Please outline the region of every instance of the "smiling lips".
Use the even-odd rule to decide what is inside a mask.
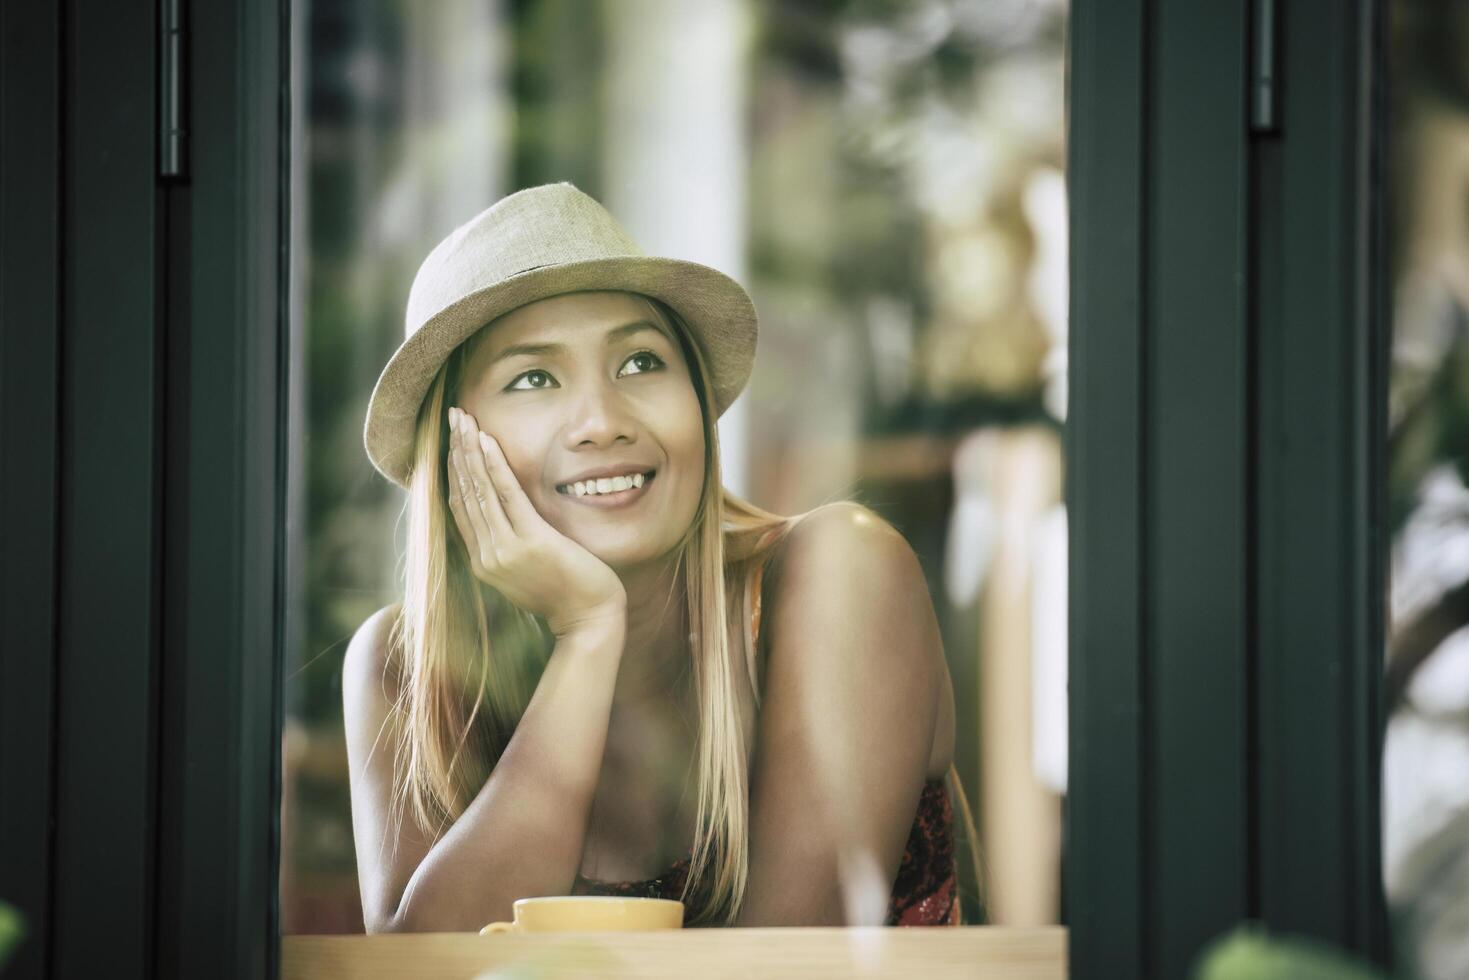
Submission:
[[[576,502],[603,507],[614,507],[633,502],[645,494],[647,485],[656,477],[656,470],[624,476],[583,481],[557,487],[558,494],[569,497]]]

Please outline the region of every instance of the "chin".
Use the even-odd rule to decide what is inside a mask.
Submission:
[[[629,569],[665,558],[677,543],[675,539],[667,541],[651,540],[646,537],[630,539],[621,534],[602,536],[584,533],[573,539],[614,570]]]
[[[660,547],[649,547],[644,543],[640,545],[615,547],[601,546],[587,546],[589,551],[614,570],[629,569],[655,561],[666,555],[668,549]]]

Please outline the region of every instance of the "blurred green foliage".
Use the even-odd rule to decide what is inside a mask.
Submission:
[[[1194,974],[1195,980],[1386,980],[1386,976],[1366,963],[1324,944],[1299,938],[1273,937],[1257,926],[1245,925],[1212,944],[1202,953]]]
[[[0,901],[0,969],[3,967],[25,936],[25,929],[20,912],[9,904]]]

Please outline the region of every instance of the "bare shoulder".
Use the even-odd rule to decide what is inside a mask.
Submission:
[[[831,571],[840,571],[843,578],[859,576],[868,581],[923,583],[921,566],[910,544],[893,525],[868,507],[851,500],[821,506],[799,520],[782,545],[778,560],[782,570],[782,592],[788,601],[809,598],[808,591],[815,588],[818,597]]]
[[[401,610],[401,603],[395,602],[376,611],[359,626],[349,643],[343,662],[343,685],[344,695],[362,691],[364,682],[382,683],[388,663],[392,630]]]
[[[772,663],[786,649],[786,656],[809,660],[838,653],[821,654],[838,638],[863,640],[855,650],[889,670],[911,669],[915,658],[936,664],[943,660],[937,623],[921,564],[909,543],[889,522],[862,504],[843,502],[825,505],[800,520],[787,536],[774,563],[780,568],[768,607]]]
[[[768,648],[763,654],[767,689],[783,686],[787,695],[811,683],[831,692],[833,678],[858,672],[873,677],[888,696],[908,701],[915,721],[932,727],[928,772],[942,774],[952,760],[955,729],[953,694],[939,623],[920,560],[900,530],[869,508],[851,501],[825,505],[802,519],[782,543],[772,566],[780,566],[778,578],[767,596]]]

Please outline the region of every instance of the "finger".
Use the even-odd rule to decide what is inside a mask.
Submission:
[[[486,479],[484,486],[476,486],[473,474],[467,464],[464,435],[462,430],[464,414],[460,411],[460,425],[455,428],[451,443],[451,455],[454,466],[457,490],[460,494],[464,511],[476,537],[477,554],[483,554],[485,546],[494,547],[495,533],[485,514],[485,497],[494,495]]]
[[[509,521],[518,533],[524,534],[544,520],[531,502],[516,478],[497,440],[486,433],[480,433],[480,440],[483,456],[496,487],[502,490],[500,498]]]
[[[452,451],[448,459],[446,472],[447,482],[446,496],[457,529],[474,565],[478,564],[479,554],[476,534],[469,520],[459,487],[457,467],[455,466]]]
[[[502,540],[508,540],[510,535],[517,533],[514,523],[507,517],[503,502],[507,491],[505,486],[487,466],[482,437],[476,420],[467,413],[461,413],[461,442],[464,464],[477,482],[485,488],[482,509],[492,531]]]

